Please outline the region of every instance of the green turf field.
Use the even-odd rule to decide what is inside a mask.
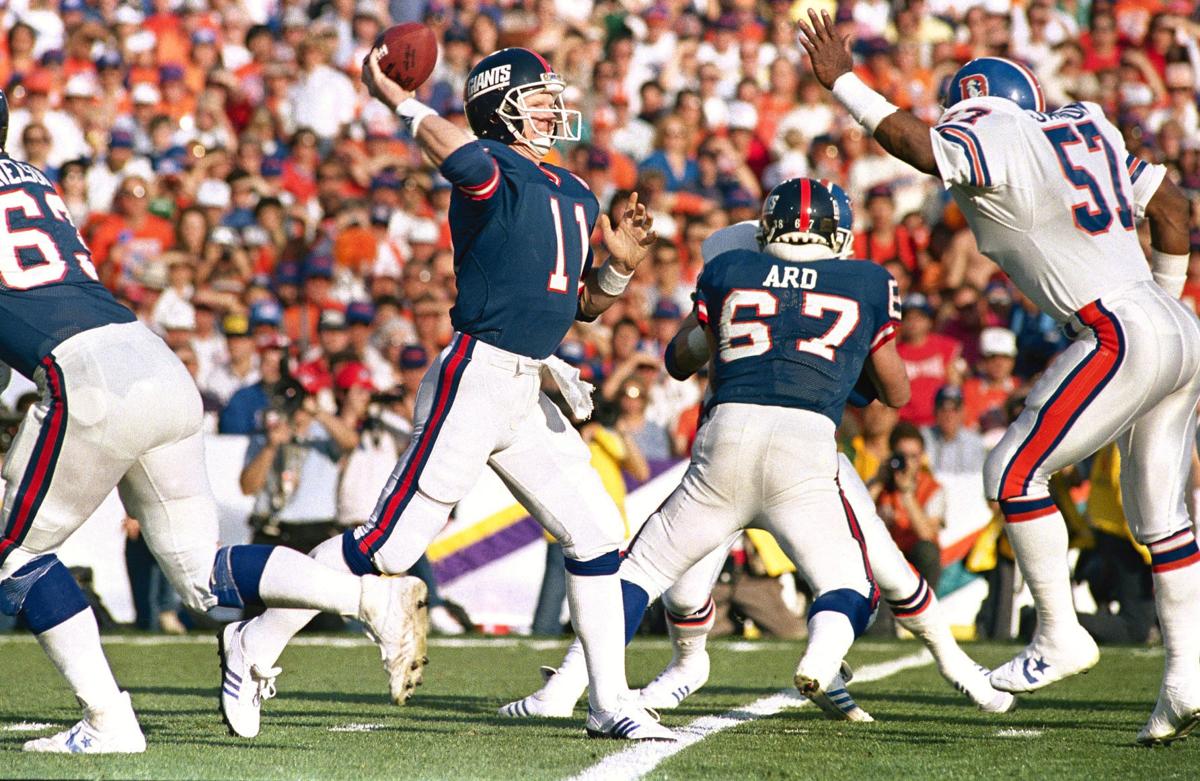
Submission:
[[[537,665],[557,663],[565,644],[516,641],[434,641],[425,684],[404,709],[387,704],[385,679],[373,647],[339,638],[337,647],[306,645],[290,648],[281,660],[280,696],[267,704],[261,736],[249,742],[228,737],[216,709],[218,675],[215,643],[206,638],[107,638],[107,652],[121,684],[131,691],[150,745],[146,754],[134,757],[30,756],[19,751],[22,741],[52,729],[28,730],[30,723],[49,723],[57,730],[78,718],[73,699],[29,637],[0,636],[5,675],[0,694],[0,778],[365,779],[569,778],[582,774],[592,778],[849,779],[918,778],[1197,778],[1200,738],[1157,749],[1136,748],[1132,740],[1154,703],[1162,661],[1161,651],[1107,648],[1097,669],[1024,699],[1016,712],[1000,716],[983,715],[945,685],[914,643],[862,643],[850,658],[862,677],[882,677],[850,686],[858,702],[878,719],[873,725],[826,722],[815,708],[776,695],[788,685],[799,648],[785,643],[713,643],[713,674],[708,686],[663,719],[686,734],[685,745],[656,744],[632,749],[628,744],[584,738],[582,708],[572,720],[516,722],[494,716],[498,705],[529,692],[537,683]],[[670,656],[665,641],[638,639],[628,656],[631,682],[646,682]],[[967,650],[988,665],[1010,656],[1012,646],[976,645]]]

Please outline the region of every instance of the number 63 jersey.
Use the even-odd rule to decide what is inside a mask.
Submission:
[[[87,248],[70,219],[67,207],[45,176],[36,167],[0,155],[0,333],[0,361],[30,378],[40,362],[65,339],[98,326],[135,321],[134,314],[117,302],[108,290],[99,282]]]
[[[695,315],[715,335],[718,347],[713,363],[711,406],[723,403],[743,403],[803,409],[823,414],[839,425],[847,398],[859,378],[866,359],[875,350],[895,338],[899,312],[897,284],[886,269],[866,261],[833,259],[801,262],[785,261],[759,251],[736,249],[722,253],[707,263],[697,283]]]
[[[1135,231],[1135,222],[1162,180],[1164,167],[1150,165],[1127,153],[1122,136],[1095,103],[1073,103],[1049,114],[1023,110],[1013,102],[997,97],[976,97],[951,106],[930,133],[940,175],[974,232],[980,251],[997,263],[1041,309],[1062,322],[1091,302],[1124,286],[1152,279]]]

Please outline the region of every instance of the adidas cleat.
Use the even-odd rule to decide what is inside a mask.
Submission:
[[[638,702],[642,707],[652,709],[672,709],[681,704],[683,700],[703,687],[709,678],[710,664],[707,652],[700,652],[688,657],[688,661],[679,663],[673,660],[652,682],[638,692]]]
[[[236,737],[252,738],[259,735],[262,703],[276,695],[275,679],[282,671],[280,667],[262,668],[249,662],[242,646],[242,631],[247,621],[227,624],[218,635],[218,648],[222,672],[222,688],[220,694],[220,712],[230,734]]]
[[[520,700],[508,703],[498,710],[498,715],[509,718],[567,718],[573,715],[578,696],[569,699],[556,693],[549,684],[558,671],[553,668],[544,666],[539,669],[544,681],[543,687],[534,693]]]
[[[601,738],[636,741],[673,741],[677,739],[673,732],[659,724],[657,714],[639,706],[632,702],[627,702],[617,711],[594,711],[590,707],[585,727],[589,738]]]
[[[874,722],[873,718],[853,700],[845,685],[853,678],[853,672],[849,665],[843,661],[838,672],[827,688],[823,688],[817,679],[797,671],[794,680],[796,688],[823,711],[827,719],[863,722]]]

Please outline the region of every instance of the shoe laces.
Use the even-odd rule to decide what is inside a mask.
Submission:
[[[256,688],[253,698],[253,703],[259,707],[265,700],[275,697],[277,693],[275,681],[282,671],[279,667],[271,667],[264,670],[257,665],[252,665],[250,670],[251,678],[255,684]]]

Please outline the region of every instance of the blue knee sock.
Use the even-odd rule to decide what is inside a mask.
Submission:
[[[86,597],[72,575],[53,553],[33,559],[0,584],[0,610],[9,615],[22,615],[29,629],[36,635],[55,627],[88,608]]]
[[[825,611],[838,612],[845,615],[853,628],[856,638],[862,635],[869,626],[872,614],[871,600],[851,588],[843,588],[826,592],[815,599],[810,608],[808,615],[810,619],[814,614]]]
[[[625,616],[625,640],[626,646],[630,643],[640,625],[649,601],[648,593],[641,587],[626,580],[621,580],[622,596],[623,607]]]
[[[222,547],[217,552],[210,581],[210,590],[218,598],[218,606],[240,608],[248,606],[264,606],[258,590],[265,566],[275,546],[267,545],[239,545]]]
[[[359,576],[374,575],[381,574],[371,558],[360,550],[354,529],[347,529],[342,536],[343,545],[342,549],[344,561],[352,573]]]

